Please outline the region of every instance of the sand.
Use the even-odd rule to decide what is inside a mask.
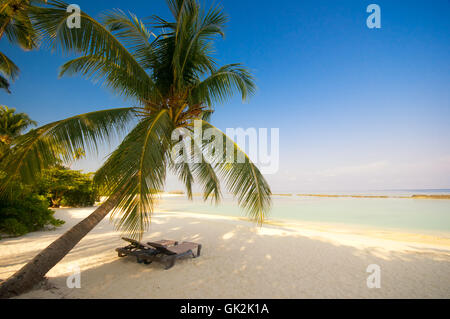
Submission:
[[[165,270],[161,264],[154,263],[150,265],[139,264],[132,258],[118,258],[114,248],[125,245],[107,217],[87,236],[55,267],[48,274],[48,283],[18,298],[450,298],[450,243],[447,237],[396,233],[384,231],[371,231],[332,225],[297,224],[266,225],[260,228],[247,221],[230,217],[188,213],[159,212],[154,215],[151,229],[142,240],[146,241],[164,238],[203,243],[201,258],[180,260],[171,270]],[[4,239],[0,241],[0,279],[4,280],[65,231],[92,212],[94,208],[82,209],[58,209],[54,216],[66,220],[66,224],[57,230],[36,232],[14,239]],[[380,265],[381,274],[381,288],[368,289],[367,284],[367,267],[372,264]],[[66,282],[73,266],[81,268],[81,288],[68,289]]]

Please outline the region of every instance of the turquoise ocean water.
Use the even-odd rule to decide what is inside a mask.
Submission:
[[[280,196],[273,196],[273,206],[269,216],[271,220],[279,221],[314,222],[332,224],[343,224],[351,226],[364,226],[381,229],[409,231],[424,233],[450,233],[450,200],[398,198],[342,198],[304,197],[295,195],[290,197]],[[241,217],[246,215],[231,197],[225,196],[220,205],[216,206],[202,201],[201,197],[195,197],[192,202],[183,197],[172,197],[162,199],[158,208],[167,211],[201,213]],[[405,191],[395,191],[351,193],[357,195],[363,194],[397,196],[409,196],[413,194],[450,194],[450,190],[409,190]]]

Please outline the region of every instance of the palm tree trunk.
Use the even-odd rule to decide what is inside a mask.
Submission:
[[[99,207],[90,215],[72,228],[56,240],[7,280],[0,285],[0,298],[9,298],[23,293],[29,290],[43,279],[47,272],[51,269],[73,249],[79,241],[89,233],[110,211],[117,204],[119,195],[118,193],[108,198],[106,202]]]

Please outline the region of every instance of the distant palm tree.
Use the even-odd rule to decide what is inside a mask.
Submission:
[[[31,120],[29,116],[25,113],[16,113],[16,108],[9,108],[3,105],[0,105],[0,141],[6,144],[10,144],[14,138],[18,137],[25,130],[29,127],[37,124],[35,121]]]
[[[31,120],[27,114],[23,113],[16,113],[16,109],[12,108],[8,108],[7,106],[0,105],[0,159],[13,142],[14,139],[18,137],[21,133],[29,127],[37,124],[35,121]]]
[[[33,27],[30,15],[35,5],[41,5],[47,2],[44,0],[0,0],[0,41],[5,35],[11,43],[18,45],[25,50],[30,50],[37,47],[38,43],[38,34]],[[15,80],[19,73],[19,69],[16,64],[0,51],[0,88],[4,89],[9,93],[10,82]]]
[[[271,205],[271,192],[268,184],[258,169],[233,141],[207,121],[213,110],[213,105],[226,100],[238,91],[244,100],[256,90],[253,79],[248,70],[238,63],[217,67],[212,55],[214,38],[224,35],[223,29],[227,19],[219,6],[204,11],[195,0],[167,0],[168,6],[175,20],[170,22],[156,16],[151,17],[153,32],[133,14],[128,15],[119,10],[109,11],[102,15],[101,24],[82,11],[81,29],[69,29],[64,25],[68,15],[65,11],[67,4],[59,1],[48,1],[52,8],[42,9],[36,28],[55,40],[55,48],[68,52],[81,52],[86,54],[62,65],[61,75],[79,74],[98,82],[136,103],[136,107],[106,110],[84,114],[46,125],[28,133],[16,143],[7,162],[15,164],[4,166],[9,178],[19,175],[23,181],[32,182],[36,173],[56,161],[59,155],[55,149],[65,149],[64,157],[69,161],[77,149],[95,150],[99,143],[127,130],[131,121],[137,122],[95,175],[95,182],[108,192],[109,198],[88,217],[59,238],[0,286],[0,296],[5,297],[20,293],[32,287],[111,211],[118,217],[116,227],[139,239],[149,225],[156,198],[156,190],[164,189],[167,170],[174,171],[186,187],[188,196],[192,199],[192,183],[197,182],[203,187],[205,200],[211,198],[217,202],[221,199],[221,180],[253,220],[262,223]],[[226,143],[230,143],[234,155],[243,157],[244,163],[224,162],[223,156],[211,150],[212,141],[191,139],[189,143],[204,156],[213,156],[213,161],[193,161],[193,154],[184,154],[190,158],[188,162],[175,162],[170,154],[174,145],[187,140],[193,132],[194,121],[201,121],[203,130],[210,129]],[[174,143],[170,137],[176,128],[184,128],[184,137]],[[3,189],[7,188],[8,180],[3,183]]]

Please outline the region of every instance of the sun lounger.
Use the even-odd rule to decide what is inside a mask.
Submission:
[[[144,243],[139,242],[135,240],[127,238],[121,238],[125,241],[129,242],[129,245],[125,247],[116,249],[119,257],[132,256],[136,257],[138,263],[143,263],[148,264],[152,262],[148,260],[142,259],[143,256],[153,256],[158,254],[159,250],[154,247]],[[160,241],[154,242],[154,244],[163,247],[168,247],[173,246],[178,244],[178,242],[170,240],[162,240]]]
[[[157,249],[158,253],[157,255],[147,255],[141,256],[142,260],[148,263],[153,261],[157,261],[165,264],[167,269],[173,267],[177,259],[188,256],[195,258],[200,256],[202,245],[200,244],[189,242],[184,242],[180,244],[172,246],[166,246],[158,242],[149,242],[147,244]],[[196,251],[196,254],[193,252]]]

